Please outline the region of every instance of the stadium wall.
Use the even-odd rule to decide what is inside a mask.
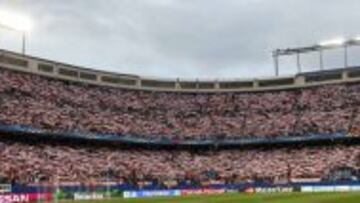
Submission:
[[[356,67],[300,74],[292,76],[271,78],[258,78],[251,80],[221,80],[207,81],[193,80],[148,78],[135,75],[125,74],[120,74],[94,70],[40,58],[16,53],[5,50],[0,50],[0,67],[17,71],[25,72],[63,80],[98,85],[140,90],[157,91],[182,92],[250,92],[276,90],[280,90],[331,84],[351,82],[356,82],[360,81],[360,67]]]

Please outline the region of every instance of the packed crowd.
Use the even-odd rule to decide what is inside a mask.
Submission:
[[[0,177],[5,177],[13,181],[25,183],[32,183],[40,181],[47,182],[96,182],[115,181],[120,182],[133,180],[138,181],[153,181],[196,180],[200,181],[213,180],[218,180],[234,182],[241,182],[257,180],[280,180],[322,178],[326,176],[331,170],[342,167],[347,167],[356,170],[360,169],[360,146],[337,146],[290,148],[281,148],[269,150],[263,149],[219,151],[202,151],[198,152],[182,151],[174,151],[130,149],[98,148],[87,146],[72,146],[41,144],[32,145],[28,144],[2,141],[0,145]]]
[[[360,134],[360,84],[340,84],[293,90],[255,93],[182,93],[154,92],[94,86],[49,79],[38,76],[4,70],[0,70],[0,125],[20,125],[52,131],[129,135],[148,138],[187,139],[215,139],[248,137],[252,136],[265,137],[306,135],[310,133],[325,134],[339,132],[347,132],[355,136]],[[293,178],[321,178],[337,167],[347,167],[358,170],[360,166],[360,146],[340,146],[264,149],[216,151],[167,151],[159,150],[98,148],[87,146],[78,146],[22,143],[10,141],[0,141],[0,178],[5,178],[12,181],[28,183],[40,181],[51,182],[92,182],[101,182],[110,179],[116,181],[141,181],[158,180],[162,181],[185,180],[215,180],[240,182],[259,179],[286,180]]]
[[[56,131],[69,131],[124,135],[124,134],[149,138],[188,139],[200,139],[254,136],[278,136],[305,135],[311,133],[319,133],[350,132],[355,135],[359,134],[360,115],[358,115],[360,98],[360,84],[344,85],[346,84],[323,86],[305,89],[257,93],[215,93],[211,94],[199,93],[175,93],[140,91],[78,84],[45,78],[38,76],[4,70],[0,70],[0,124],[21,125]]]

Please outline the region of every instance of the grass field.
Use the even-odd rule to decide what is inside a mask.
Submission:
[[[137,199],[120,199],[104,200],[80,201],[76,201],[76,203],[360,203],[360,193],[327,193],[309,194],[300,193],[296,194],[278,194],[256,195],[233,194],[214,196],[196,196],[176,198],[159,198]],[[66,203],[74,203],[73,201],[65,202]]]

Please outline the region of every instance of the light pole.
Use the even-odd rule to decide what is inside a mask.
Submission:
[[[22,54],[25,55],[26,53],[26,33],[24,30],[22,33]]]
[[[345,68],[348,68],[348,46],[346,43],[344,46],[344,64]]]
[[[302,70],[301,64],[300,53],[299,51],[296,55],[297,61],[297,69],[298,73],[301,73],[302,72],[301,68]]]
[[[22,48],[21,50],[22,54],[26,54],[26,33],[30,31],[31,27],[31,21],[28,17],[8,11],[4,10],[0,10],[0,27],[12,31],[18,32],[21,34],[22,42]]]
[[[17,32],[21,32],[20,33],[22,37],[22,48],[21,50],[23,51],[21,51],[24,56],[26,53],[26,31],[24,30],[20,30],[12,28],[12,27],[1,24],[0,23],[0,27],[1,27],[8,30]]]
[[[278,77],[279,75],[279,59],[278,50],[276,50],[274,51],[273,52],[274,67],[275,69],[275,76]]]
[[[323,57],[324,59],[323,54],[323,49],[319,49],[319,66],[321,71],[324,70],[324,66]]]

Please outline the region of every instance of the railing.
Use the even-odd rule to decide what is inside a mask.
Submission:
[[[232,138],[216,139],[210,139],[200,140],[196,139],[190,140],[175,140],[163,138],[151,138],[141,137],[134,135],[97,134],[93,133],[71,132],[54,132],[49,130],[37,129],[29,127],[16,125],[12,126],[4,125],[0,125],[0,132],[3,133],[0,137],[15,137],[14,135],[20,136],[22,138],[32,138],[57,139],[75,141],[77,140],[82,141],[110,142],[124,144],[140,146],[147,146],[170,147],[174,146],[187,147],[243,147],[265,145],[276,145],[283,144],[287,145],[296,144],[311,144],[320,143],[324,144],[328,142],[347,141],[354,141],[355,137],[348,136],[346,132],[341,132],[329,134],[318,134],[310,133],[306,135],[268,137],[240,136]]]

